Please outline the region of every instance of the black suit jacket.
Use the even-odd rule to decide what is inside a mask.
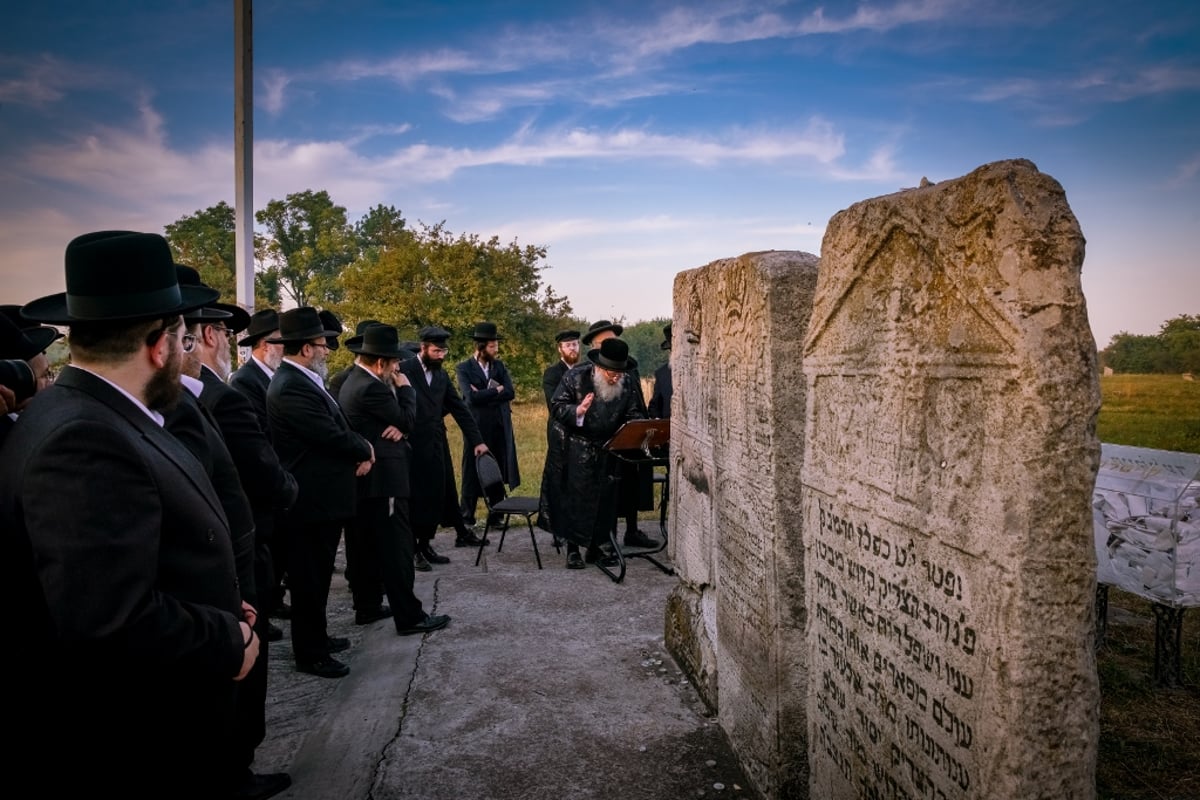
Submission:
[[[411,447],[407,438],[413,429],[416,405],[415,390],[410,386],[398,387],[394,394],[392,388],[361,367],[355,365],[343,379],[338,400],[352,428],[374,446],[376,461],[370,472],[359,480],[359,492],[361,497],[410,497],[410,477],[409,466]],[[388,426],[394,426],[407,436],[397,442],[382,438],[381,434]]]
[[[548,409],[551,407],[551,402],[555,392],[563,376],[569,368],[567,364],[560,358],[557,362],[546,369],[542,378],[542,385]]]
[[[371,448],[365,439],[353,431],[338,405],[326,391],[319,387],[303,372],[285,359],[271,380],[267,396],[267,406],[273,444],[284,468],[291,472],[299,485],[300,495],[291,511],[293,517],[315,521],[348,519],[354,515],[356,492],[355,466],[371,457]]]
[[[83,370],[67,366],[55,385],[37,395],[0,449],[0,535],[4,543],[4,590],[9,600],[8,635],[21,643],[19,695],[9,705],[8,722],[21,732],[15,758],[60,789],[78,782],[93,790],[119,789],[122,796],[141,796],[139,791],[170,774],[171,786],[198,786],[208,781],[231,709],[235,677],[243,661],[240,601],[228,524],[218,499],[200,464],[181,444],[109,383]],[[63,771],[62,753],[72,752],[72,768]]]
[[[516,395],[510,374],[502,361],[497,359],[492,362],[487,377],[476,359],[471,357],[456,365],[456,374],[459,391],[475,419],[483,439],[499,460],[510,488],[515,488],[521,483],[511,418],[511,402]],[[473,466],[473,457],[464,456],[464,484],[468,483],[467,471]],[[487,388],[491,379],[500,384],[499,391]]]
[[[420,358],[403,361],[399,367],[415,388],[416,412],[411,442],[413,450],[413,469],[410,476],[411,510],[414,525],[440,522],[448,474],[453,475],[443,416],[450,414],[461,429],[464,440],[473,448],[482,443],[480,432],[466,404],[458,394],[445,369],[432,371],[432,383],[427,384]]]
[[[270,430],[267,412],[266,399],[268,389],[271,378],[251,358],[234,372],[230,379],[230,385],[245,396],[250,402],[253,410],[264,432],[270,437]]]
[[[673,393],[671,366],[668,363],[658,368],[655,373],[655,384],[653,394],[647,409],[647,413],[650,418],[670,419],[671,414],[671,401]]]

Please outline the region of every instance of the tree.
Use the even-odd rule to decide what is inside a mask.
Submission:
[[[398,326],[402,336],[414,337],[421,327],[435,323],[453,333],[448,361],[454,363],[470,355],[472,345],[469,335],[477,321],[493,321],[503,337],[501,354],[522,397],[537,397],[542,371],[554,357],[553,337],[561,320],[571,315],[570,303],[540,281],[546,255],[545,247],[500,242],[497,236],[486,240],[472,234],[454,235],[441,223],[390,237],[388,246],[372,250],[343,273],[340,282],[343,299],[336,309],[349,327],[368,317]]]
[[[663,334],[662,330],[671,320],[667,318],[658,318],[647,321],[639,322],[625,328],[621,338],[629,344],[631,354],[638,362],[638,372],[644,378],[653,377],[655,371],[669,360],[669,351],[661,349]]]
[[[271,200],[265,208],[256,213],[256,220],[267,229],[269,235],[265,249],[267,266],[264,272],[264,283],[277,294],[284,292],[299,306],[335,304],[340,298],[341,289],[338,278],[341,271],[356,259],[358,253],[355,232],[348,223],[345,208],[335,205],[326,191],[305,191],[287,195],[286,200]]]
[[[1163,323],[1158,337],[1161,341],[1165,371],[1172,372],[1200,372],[1200,315],[1184,314]]]
[[[236,302],[235,262],[235,210],[222,200],[217,204],[183,217],[165,226],[165,233],[176,261],[196,268],[203,282],[221,292],[222,301]]]
[[[1121,332],[1113,336],[1108,346],[1101,353],[1102,362],[1116,372],[1133,373],[1167,373],[1194,372],[1200,369],[1200,315],[1184,314],[1164,322],[1158,335],[1137,335]]]

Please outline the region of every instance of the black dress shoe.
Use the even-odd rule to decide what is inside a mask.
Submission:
[[[234,800],[265,800],[290,787],[292,782],[290,776],[286,773],[272,773],[260,774],[248,773],[247,777],[234,786],[229,796]]]
[[[357,611],[355,615],[355,625],[368,625],[381,620],[389,618],[391,615],[390,607],[385,604],[379,606],[371,609],[361,610]]]
[[[584,569],[586,566],[583,559],[578,551],[575,551],[568,553],[566,565],[568,569]]]
[[[268,633],[267,638],[269,642],[281,641],[284,637],[284,631],[273,623],[268,622]]]
[[[346,651],[350,646],[350,639],[343,637],[327,636],[327,648],[329,653],[336,653]]]
[[[426,545],[423,552],[425,559],[431,564],[446,564],[450,563],[450,559],[447,557],[439,555],[432,547],[431,545]]]
[[[476,535],[474,531],[468,531],[467,535],[457,537],[455,541],[455,547],[469,547],[489,544],[489,540],[485,537],[481,539]]]
[[[625,533],[623,540],[624,546],[647,548],[657,547],[659,543],[658,541],[649,537],[639,530],[635,529]]]
[[[412,626],[397,629],[398,635],[407,635],[422,634],[438,630],[446,626],[450,621],[450,616],[446,615],[426,615],[424,619]]]
[[[414,569],[418,571],[427,572],[431,571],[432,568],[422,552],[419,551],[414,554]]]
[[[339,678],[349,674],[350,667],[328,655],[311,662],[297,662],[296,666],[298,671],[326,678]]]

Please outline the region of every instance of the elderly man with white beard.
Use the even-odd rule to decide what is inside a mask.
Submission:
[[[611,478],[610,453],[602,446],[626,421],[644,418],[637,399],[639,391],[628,374],[636,362],[629,357],[628,345],[618,338],[609,338],[587,353],[587,362],[571,369],[563,377],[551,401],[551,414],[559,424],[553,427],[547,462],[547,490],[553,534],[568,542],[567,568],[582,569],[586,563],[580,554],[580,546],[585,546],[587,563],[605,562],[600,547],[615,523],[617,511],[616,485]]]

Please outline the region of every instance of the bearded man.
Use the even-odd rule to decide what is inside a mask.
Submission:
[[[269,382],[283,359],[283,345],[272,341],[279,334],[278,313],[273,309],[264,309],[254,313],[242,339],[238,341],[238,346],[251,348],[251,356],[229,379],[229,384],[249,399],[264,431],[270,434],[266,411],[266,396]]]
[[[336,332],[325,328],[315,308],[301,307],[279,315],[280,334],[271,341],[284,345],[284,357],[268,388],[267,407],[274,445],[284,468],[293,474],[299,486],[299,496],[280,530],[287,539],[287,570],[290,590],[293,650],[298,671],[335,679],[349,674],[349,667],[331,656],[349,644],[344,640],[331,640],[327,631],[326,607],[336,553],[343,525],[356,514],[356,477],[367,474],[374,459],[373,447],[354,431],[336,402],[326,391],[328,336],[336,336]]]
[[[483,440],[496,458],[505,482],[511,490],[517,488],[521,482],[511,418],[511,405],[515,392],[510,373],[498,354],[500,336],[494,323],[479,322],[472,333],[476,353],[455,366],[459,389],[477,423]],[[462,458],[462,485],[461,512],[465,525],[475,525],[475,515],[481,493],[474,457],[465,443]],[[478,545],[478,540],[473,535],[465,541],[456,541],[456,546]],[[503,515],[493,515],[488,523],[498,526]],[[503,497],[501,493],[489,499],[496,503]]]
[[[443,367],[448,348],[449,332],[437,326],[426,326],[419,331],[420,351],[417,358],[401,362],[399,369],[416,390],[416,414],[411,434],[412,460],[410,499],[411,524],[415,541],[414,565],[417,570],[430,571],[430,564],[448,564],[449,558],[436,553],[431,543],[440,522],[449,517],[463,527],[458,510],[453,468],[443,417],[450,413],[461,430],[466,446],[475,457],[488,450],[474,419]],[[464,526],[457,534],[459,540],[479,542]]]
[[[180,397],[181,314],[217,299],[217,291],[178,285],[167,240],[155,234],[109,231],[78,236],[66,249],[66,292],[35,300],[21,309],[27,319],[70,327],[71,366],[25,412],[0,451],[0,525],[5,546],[5,591],[9,593],[10,635],[23,644],[18,674],[8,675],[16,691],[8,719],[21,731],[8,755],[40,780],[42,792],[56,797],[82,793],[136,798],[217,796],[224,789],[214,768],[228,741],[236,681],[245,676],[257,658],[259,641],[252,628],[256,615],[240,598],[228,523],[203,467],[163,426],[162,413]]]
[[[616,521],[617,507],[616,486],[611,477],[610,453],[602,447],[626,421],[645,417],[638,399],[641,391],[633,385],[630,372],[637,363],[629,357],[628,345],[620,339],[609,338],[587,354],[588,362],[569,370],[560,381],[551,403],[551,413],[555,422],[547,458],[547,492],[553,533],[568,543],[567,568],[582,569],[586,564],[580,553],[580,546],[587,546],[586,561],[591,564],[602,559],[600,546],[605,542]]]

